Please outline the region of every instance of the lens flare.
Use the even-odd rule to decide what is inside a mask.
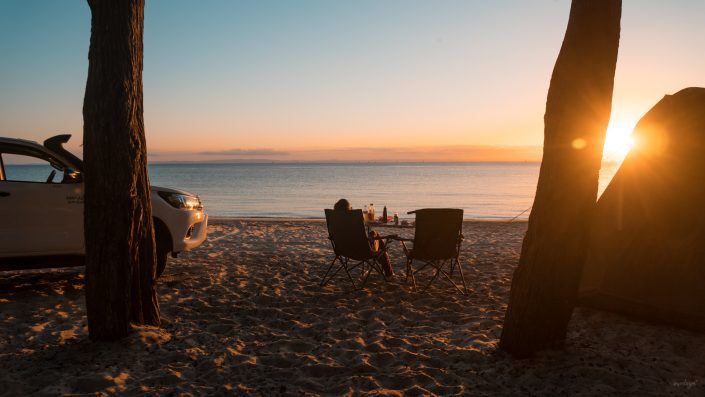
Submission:
[[[620,121],[611,122],[608,127],[604,146],[603,159],[607,161],[621,162],[633,146],[634,142],[632,134],[636,122]]]

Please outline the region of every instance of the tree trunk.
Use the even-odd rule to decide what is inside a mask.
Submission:
[[[526,356],[543,349],[562,346],[577,295],[579,281],[586,254],[589,226],[596,204],[599,172],[607,125],[609,121],[620,32],[621,0],[572,0],[568,25],[560,52],[553,71],[546,104],[543,157],[535,199],[522,249],[519,265],[514,274],[510,297],[499,347],[516,356]]]
[[[144,0],[112,1],[88,0],[92,15],[88,76],[83,108],[84,128],[85,200],[84,219],[86,250],[86,300],[89,334],[93,340],[113,340],[124,336],[130,331],[130,321],[159,326],[159,309],[154,284],[156,261],[144,132],[142,75],[143,57],[143,22]]]

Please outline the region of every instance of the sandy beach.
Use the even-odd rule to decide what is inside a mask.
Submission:
[[[574,313],[564,351],[543,352],[533,359],[515,360],[497,349],[513,271],[517,264],[526,222],[465,222],[461,260],[470,292],[464,297],[446,283],[437,283],[424,293],[413,292],[404,281],[401,246],[392,242],[391,253],[396,275],[390,283],[373,274],[363,290],[353,291],[343,277],[322,288],[318,284],[333,255],[323,221],[219,219],[211,222],[208,241],[200,248],[171,261],[158,287],[164,328],[138,327],[130,337],[115,343],[94,343],[87,339],[82,268],[8,272],[0,272],[0,396],[43,395],[382,395],[648,395],[705,395],[705,335],[665,326],[643,323],[617,315],[581,308]],[[379,229],[381,233],[396,233],[410,237],[414,229]]]

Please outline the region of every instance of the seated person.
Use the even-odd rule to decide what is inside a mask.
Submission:
[[[387,277],[393,276],[393,270],[389,256],[385,250],[384,254],[380,257],[379,261],[382,266],[384,272]],[[347,199],[342,198],[336,202],[333,208],[336,211],[349,211],[353,209],[350,203]],[[374,248],[384,250],[386,243],[382,240],[374,240]],[[369,235],[370,239],[378,238],[379,234],[375,231],[370,230]]]

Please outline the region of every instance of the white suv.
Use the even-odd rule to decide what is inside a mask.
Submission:
[[[11,270],[27,268],[83,265],[84,252],[83,211],[84,189],[82,174],[83,162],[61,146],[69,140],[70,135],[59,135],[46,140],[43,146],[33,141],[0,137],[0,270]],[[175,257],[177,253],[198,247],[206,238],[208,217],[197,195],[183,191],[151,186],[151,194],[158,262],[157,277],[164,271],[168,253]],[[15,166],[15,163],[32,165]]]

